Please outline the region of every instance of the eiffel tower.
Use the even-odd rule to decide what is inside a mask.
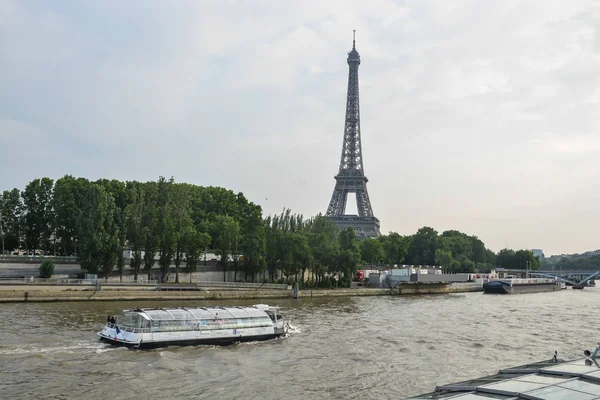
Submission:
[[[336,184],[326,214],[327,218],[340,228],[353,227],[358,238],[375,237],[380,235],[380,223],[373,213],[366,186],[368,180],[364,173],[360,129],[359,91],[358,78],[358,68],[360,64],[360,56],[355,46],[355,30],[353,36],[353,47],[347,58],[349,69],[345,126],[341,158],[338,174],[335,176]],[[348,193],[355,193],[357,204],[358,215],[345,215]]]

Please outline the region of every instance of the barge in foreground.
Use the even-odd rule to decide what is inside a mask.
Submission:
[[[212,345],[225,345],[237,342],[268,340],[287,334],[290,325],[278,312],[279,308],[262,304],[253,306],[241,307],[190,307],[168,308],[149,308],[124,310],[115,322],[108,322],[98,334],[101,341],[137,348],[154,348],[158,347],[207,344]]]
[[[584,358],[572,361],[558,360],[556,354],[552,360],[538,362],[508,369],[501,370],[495,375],[480,378],[458,383],[436,387],[434,392],[409,398],[414,400],[437,399],[478,400],[503,399],[510,400],[522,399],[537,400],[545,399],[550,400],[585,400],[600,399],[600,344],[593,353],[586,350],[584,354]]]
[[[545,278],[526,278],[524,279],[518,278],[499,279],[492,279],[483,284],[484,293],[506,294],[543,292],[556,291],[563,289],[566,286],[555,279]]]

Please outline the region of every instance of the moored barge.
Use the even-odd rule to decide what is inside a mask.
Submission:
[[[102,330],[98,335],[101,341],[140,349],[162,347],[173,345],[181,346],[188,345],[225,345],[237,342],[269,340],[287,334],[289,327],[289,322],[284,320],[277,307],[260,304],[260,305],[241,307],[183,307],[161,308],[140,308],[125,310],[114,322],[108,321]]]
[[[483,287],[484,293],[505,294],[526,293],[545,292],[561,290],[565,286],[555,279],[545,278],[508,278],[504,279],[498,278],[496,279],[492,279],[487,282],[483,283]]]
[[[558,360],[556,354],[553,359],[534,363],[508,369],[500,370],[497,374],[458,383],[436,387],[434,392],[409,398],[414,400],[437,399],[478,400],[503,399],[510,400],[524,399],[533,400],[591,400],[600,398],[600,349],[600,345],[594,352],[584,351],[584,358],[571,361]]]

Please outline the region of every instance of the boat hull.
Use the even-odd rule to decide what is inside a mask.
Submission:
[[[529,293],[548,292],[561,290],[560,285],[554,283],[534,284],[527,284],[511,285],[499,282],[489,282],[483,284],[484,293],[493,294],[508,294]]]
[[[172,346],[186,346],[213,345],[224,346],[242,342],[264,341],[274,339],[283,335],[275,333],[271,334],[252,336],[223,337],[211,338],[201,338],[150,342],[127,342],[119,340],[99,334],[100,338],[100,341],[116,346],[124,346],[129,348],[144,349],[162,348]]]

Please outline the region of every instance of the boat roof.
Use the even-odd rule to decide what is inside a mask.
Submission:
[[[135,313],[150,321],[198,320],[228,319],[235,318],[255,318],[268,316],[265,311],[277,310],[280,308],[261,304],[260,305],[240,307],[176,307],[154,308],[139,308],[127,310],[123,310],[124,313]]]
[[[500,371],[495,375],[445,386],[438,386],[435,392],[411,398],[412,399],[441,399],[474,400],[504,399],[555,400],[563,399],[576,400],[585,400],[600,399],[600,368],[596,359],[590,357],[573,361],[545,361]]]

